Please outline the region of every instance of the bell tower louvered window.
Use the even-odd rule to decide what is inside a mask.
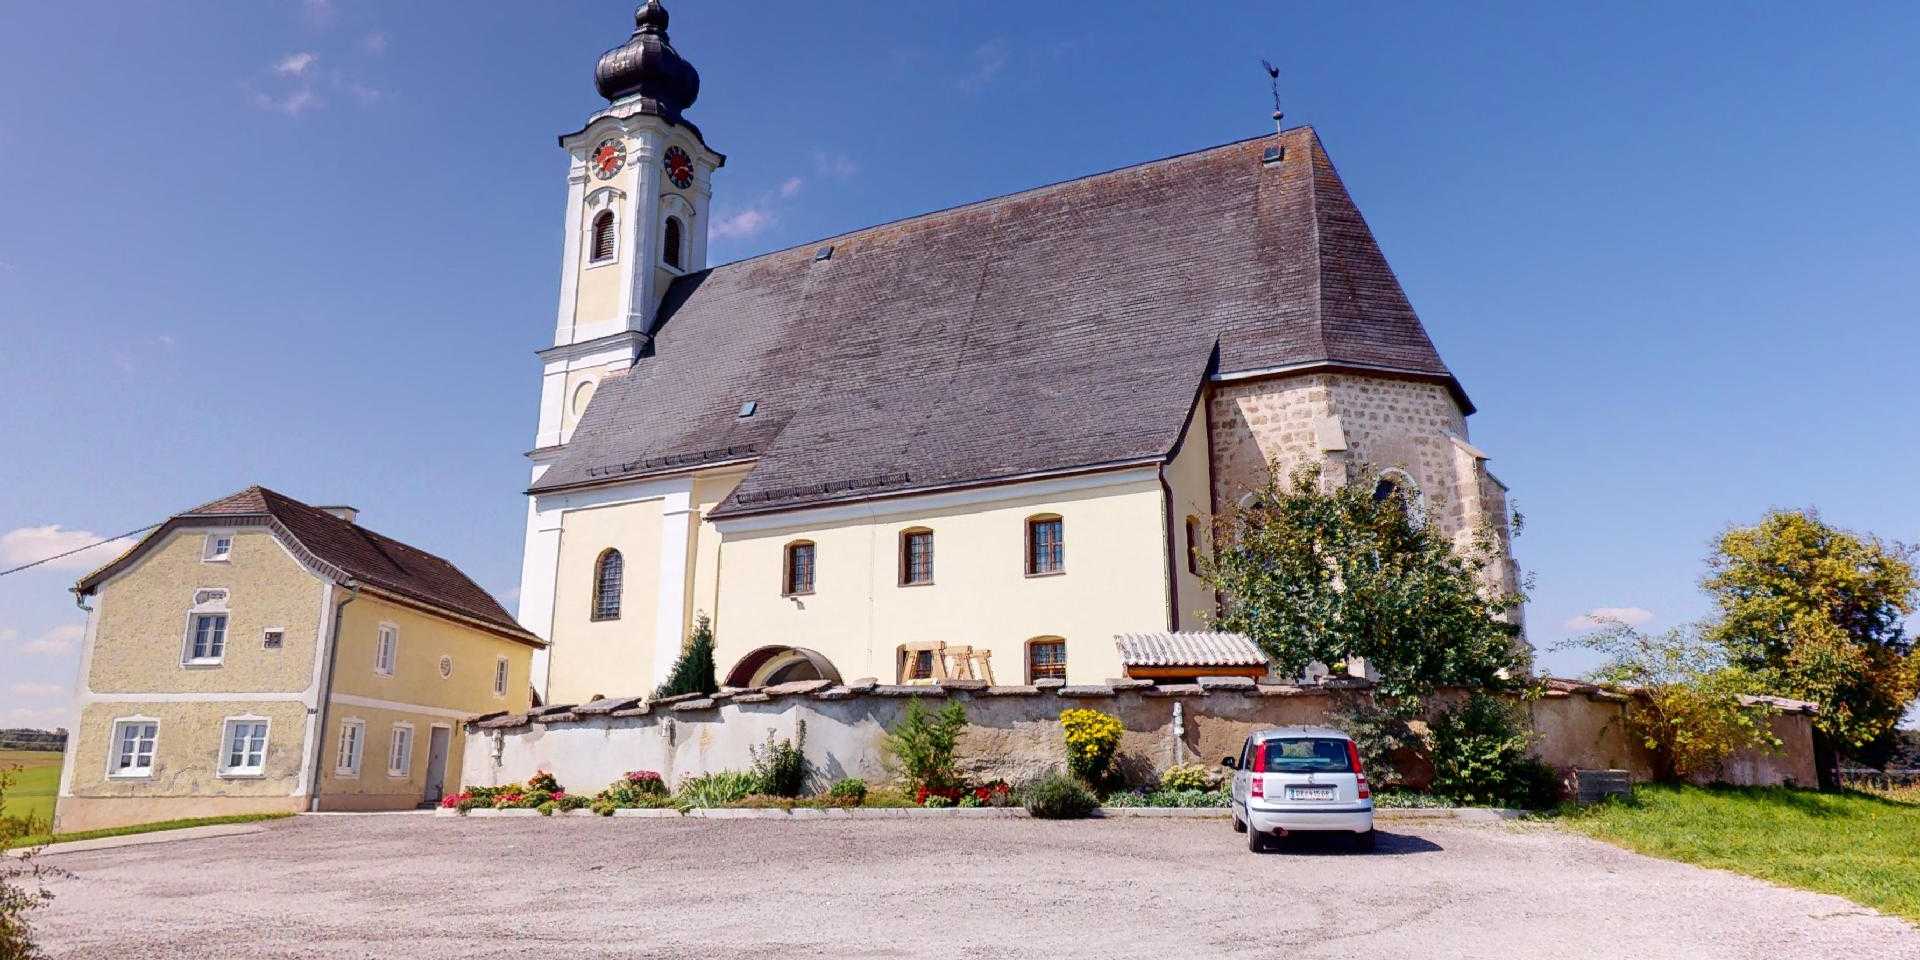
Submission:
[[[667,265],[676,269],[683,269],[683,231],[681,223],[678,217],[669,216],[664,221],[662,257]]]
[[[603,211],[594,218],[591,240],[590,262],[597,263],[610,261],[614,258],[616,237],[614,214],[610,211]]]

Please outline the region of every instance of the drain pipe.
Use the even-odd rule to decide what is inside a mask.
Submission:
[[[317,687],[318,699],[318,720],[315,735],[317,739],[310,774],[309,812],[320,811],[320,798],[325,756],[324,743],[328,725],[331,679],[337,660],[342,617],[345,606],[357,598],[360,587],[359,581],[349,579],[343,584],[348,590],[348,596],[334,607],[332,620],[327,640],[328,646],[326,661]],[[365,746],[364,741],[358,746],[364,756]]]
[[[1180,700],[1175,699],[1173,706],[1172,727],[1174,742],[1173,746],[1174,764],[1178,765],[1184,763],[1184,735],[1185,731],[1183,705]]]

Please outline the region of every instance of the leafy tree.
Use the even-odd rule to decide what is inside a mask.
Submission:
[[[1557,772],[1527,752],[1534,736],[1520,706],[1499,695],[1476,689],[1466,701],[1439,713],[1431,720],[1429,742],[1434,771],[1432,792],[1467,803],[1539,808],[1552,806],[1559,801],[1561,791]]]
[[[1734,664],[1753,671],[1771,692],[1819,704],[1814,730],[1831,746],[1855,751],[1887,736],[1920,691],[1920,663],[1901,623],[1920,604],[1920,584],[1915,578],[1915,549],[1844,531],[1826,524],[1813,511],[1773,511],[1754,526],[1729,528],[1718,540],[1704,584],[1719,608],[1719,619],[1708,629],[1708,638],[1725,646]]]
[[[1758,678],[1731,664],[1721,646],[1705,638],[1698,627],[1683,627],[1649,637],[1621,621],[1608,621],[1597,631],[1570,640],[1564,646],[1598,652],[1606,659],[1589,677],[1596,682],[1635,688],[1642,694],[1629,704],[1626,719],[1629,731],[1652,753],[1655,778],[1669,782],[1715,773],[1729,756],[1742,749],[1779,749],[1780,741],[1770,732],[1771,707],[1744,702],[1742,694],[1763,688]]]
[[[654,693],[654,699],[693,693],[711,694],[719,690],[714,653],[714,639],[709,617],[700,613],[688,643],[677,660],[669,677]]]
[[[1278,672],[1296,676],[1315,660],[1332,665],[1359,656],[1378,674],[1379,692],[1411,710],[1438,685],[1504,686],[1527,666],[1515,625],[1504,616],[1525,600],[1519,593],[1490,593],[1488,575],[1500,558],[1493,530],[1478,530],[1464,550],[1417,516],[1404,490],[1382,484],[1378,472],[1362,469],[1350,483],[1322,490],[1317,467],[1308,466],[1284,481],[1276,470],[1244,506],[1223,517],[1216,547],[1202,571],[1224,599],[1215,627],[1248,635],[1268,654]]]
[[[962,785],[962,778],[955,760],[957,742],[967,723],[967,713],[958,700],[948,700],[938,712],[927,711],[917,696],[909,699],[902,720],[885,735],[885,746],[913,787],[934,790],[954,789]]]

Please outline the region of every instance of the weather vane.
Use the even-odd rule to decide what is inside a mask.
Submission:
[[[1261,64],[1269,76],[1274,104],[1273,119],[1278,127],[1284,117],[1281,107],[1280,94],[1278,82],[1279,70],[1269,61],[1263,58]]]

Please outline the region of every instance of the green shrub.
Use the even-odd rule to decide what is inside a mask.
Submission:
[[[1113,762],[1124,727],[1117,718],[1097,710],[1077,708],[1062,711],[1059,717],[1065,739],[1069,771],[1090,787],[1099,788],[1111,778]]]
[[[868,785],[863,779],[852,777],[847,777],[834,782],[826,793],[829,798],[849,806],[857,806],[864,802],[868,793]]]
[[[943,795],[937,794],[929,794],[922,803],[922,806],[929,808],[949,808],[956,805],[953,799]]]
[[[1432,792],[1471,805],[1546,807],[1559,802],[1559,774],[1527,753],[1532,736],[1518,707],[1492,694],[1476,692],[1465,702],[1441,713],[1432,721],[1430,740],[1435,773]]]
[[[1044,776],[1028,784],[1021,793],[1026,808],[1033,817],[1043,819],[1078,819],[1090,816],[1098,807],[1098,801],[1092,792],[1076,778],[1055,772]]]
[[[678,806],[700,808],[728,806],[757,791],[759,780],[752,773],[736,771],[722,771],[689,778],[681,783],[675,797]]]
[[[955,762],[955,749],[960,735],[967,723],[965,708],[956,700],[950,700],[937,712],[927,711],[917,696],[909,700],[902,719],[886,736],[885,746],[911,787],[946,790],[961,787],[962,780]]]
[[[43,956],[34,941],[33,930],[28,914],[54,898],[46,884],[47,880],[67,875],[64,871],[37,863],[38,849],[29,847],[12,855],[0,854],[0,957],[30,960]],[[0,851],[9,850],[37,828],[32,817],[0,816]],[[6,791],[14,784],[19,766],[0,767],[0,807],[4,807]]]
[[[1211,767],[1200,763],[1191,763],[1171,766],[1161,773],[1160,786],[1162,790],[1172,790],[1207,791],[1217,789],[1221,779]]]
[[[1411,725],[1414,714],[1407,703],[1397,704],[1391,708],[1383,708],[1373,703],[1355,701],[1329,712],[1327,724],[1353,737],[1369,780],[1377,789],[1391,788],[1404,782],[1404,777],[1395,762],[1405,752],[1421,753],[1426,746]]]
[[[1102,802],[1103,806],[1127,808],[1150,807],[1196,808],[1223,808],[1229,805],[1229,794],[1223,789],[1195,790],[1171,790],[1163,788],[1149,791],[1126,791],[1109,794]]]
[[[549,793],[561,793],[564,789],[552,773],[545,771],[539,771],[527,781],[527,790]]]
[[[969,792],[961,797],[956,806],[962,808],[983,808],[987,806],[987,802],[975,793]]]
[[[810,765],[803,752],[805,721],[800,719],[796,724],[795,738],[788,740],[777,740],[770,730],[764,747],[749,747],[753,760],[753,775],[758,781],[757,792],[788,798],[797,797],[804,793],[811,774]]]
[[[754,793],[742,797],[726,805],[733,808],[754,809],[780,809],[791,810],[795,805],[795,800],[791,798],[758,793]]]

